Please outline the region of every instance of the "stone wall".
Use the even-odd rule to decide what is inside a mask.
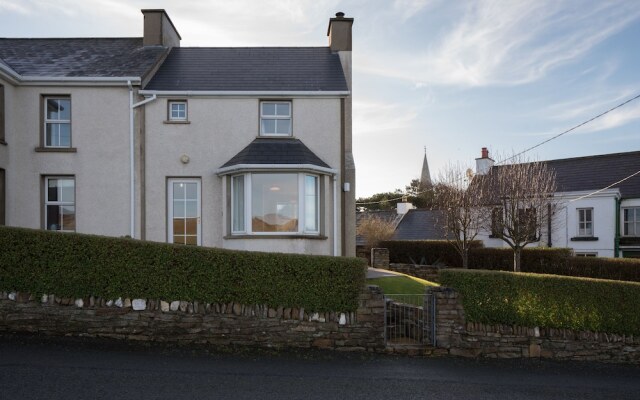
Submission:
[[[490,325],[466,322],[464,312],[459,294],[452,289],[439,287],[428,289],[436,297],[436,335],[437,347],[446,349],[450,355],[469,357],[502,358],[550,358],[560,360],[583,360],[613,362],[627,362],[640,363],[640,337],[560,329],[503,325]]]
[[[390,263],[387,269],[393,271],[402,273],[417,277],[432,282],[439,282],[439,272],[441,268],[447,268],[429,265],[402,264],[398,263]]]
[[[35,298],[27,293],[12,293],[0,292],[0,332],[28,332],[49,335],[65,335],[148,341],[191,343],[204,343],[216,346],[252,346],[276,348],[320,348],[347,351],[384,351],[384,299],[378,286],[369,286],[364,288],[359,298],[359,307],[356,312],[346,313],[333,312],[319,313],[309,313],[303,309],[293,308],[271,308],[262,305],[218,304],[179,301],[167,302],[150,299],[125,299],[107,300],[93,297],[82,299],[60,298],[52,295]]]
[[[389,265],[389,250],[385,248],[371,248],[371,267],[376,268],[388,269]]]

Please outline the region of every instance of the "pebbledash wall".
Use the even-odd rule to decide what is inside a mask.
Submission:
[[[573,360],[640,363],[640,337],[562,329],[510,326],[512,325],[490,325],[466,322],[460,294],[449,288],[438,287],[427,289],[436,298],[436,333],[437,349],[427,350],[436,354],[444,348],[450,355],[466,357],[505,358],[546,358],[562,360]]]
[[[0,332],[26,332],[50,335],[65,335],[147,341],[191,343],[204,343],[216,346],[251,346],[277,348],[319,348],[346,351],[383,351],[385,347],[384,340],[384,302],[382,293],[377,286],[368,286],[360,293],[358,311],[349,313],[310,313],[300,308],[271,308],[261,305],[248,306],[235,303],[223,304],[207,304],[179,301],[168,302],[146,299],[130,299],[106,300],[92,297],[85,299],[59,298],[53,295],[35,298],[27,293],[14,293],[0,292]]]

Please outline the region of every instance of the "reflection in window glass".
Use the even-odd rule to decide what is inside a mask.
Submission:
[[[48,230],[63,231],[75,231],[76,227],[75,214],[75,182],[74,178],[45,178],[46,191],[45,196],[45,227]]]
[[[244,196],[245,198],[244,189],[244,175],[234,176],[232,180],[232,232],[245,232],[245,215]]]
[[[318,203],[319,199],[318,194],[318,178],[315,176],[305,175],[305,231],[310,232],[318,232]]]
[[[71,101],[67,98],[57,99],[59,98],[45,98],[45,110],[44,143],[46,147],[71,147]]]
[[[298,174],[253,174],[251,190],[252,196],[251,204],[252,214],[252,232],[298,232]]]

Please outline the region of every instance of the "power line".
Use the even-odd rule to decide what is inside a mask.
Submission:
[[[635,96],[601,113],[585,121],[547,139],[516,154],[500,161],[499,161],[494,164],[500,164],[513,159],[547,143],[579,128],[623,106],[631,102],[640,98],[640,94]],[[386,202],[390,202],[402,199],[405,195],[399,197],[372,202],[356,202],[355,205],[365,205],[380,204]],[[431,188],[426,190],[414,193],[414,195],[419,195],[434,189]],[[608,187],[601,189],[598,191],[587,196],[595,194],[612,186],[620,182],[616,182]],[[624,179],[623,181],[636,175],[637,173]],[[463,177],[459,180],[465,179]]]
[[[631,178],[635,176],[640,174],[640,170],[639,170],[634,173],[620,180],[605,187],[583,196],[577,198],[569,201],[569,203],[577,201],[594,195],[610,188]]]

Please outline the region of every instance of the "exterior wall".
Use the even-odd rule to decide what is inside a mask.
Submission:
[[[555,214],[552,220],[551,237],[551,247],[570,247],[577,253],[596,253],[600,257],[614,257],[614,252],[616,228],[616,200],[619,196],[618,189],[611,189],[583,199],[575,200],[584,195],[590,194],[590,191],[583,192],[555,193],[559,200],[557,204]],[[578,237],[578,212],[579,208],[593,208],[593,237],[598,240],[589,240],[571,239]],[[482,241],[485,247],[501,248],[508,246],[505,242],[499,239],[489,237],[489,232],[484,231],[479,234],[477,238]],[[542,229],[542,235],[540,243],[531,243],[528,247],[547,246],[548,230],[545,225]]]
[[[42,228],[42,214],[43,175],[74,175],[76,188],[76,232],[112,236],[121,236],[129,234],[129,97],[127,88],[105,87],[37,87],[27,86],[13,87],[5,85],[7,105],[7,150],[11,153],[7,175],[7,225],[34,228]],[[46,94],[71,95],[71,125],[72,145],[78,152],[35,152],[40,145],[42,96]]]
[[[229,238],[227,223],[228,204],[226,178],[216,175],[216,170],[259,136],[259,98],[189,97],[188,102],[188,123],[167,123],[167,98],[161,98],[145,106],[145,202],[146,240],[167,242],[167,179],[171,177],[201,178],[201,213],[202,245],[235,249],[333,255],[333,182],[329,177],[324,177],[322,198],[324,207],[324,239],[284,238],[271,238],[241,239]],[[292,103],[292,127],[293,137],[299,139],[313,152],[332,168],[339,169],[340,161],[340,99],[293,98]],[[183,154],[189,157],[189,163],[180,162]]]
[[[34,332],[47,335],[97,337],[114,339],[190,343],[205,343],[216,346],[247,346],[277,348],[318,348],[345,351],[384,351],[384,302],[382,294],[376,286],[363,287],[357,311],[350,313],[333,312],[311,313],[299,308],[271,308],[261,305],[187,303],[183,301],[167,302],[148,299],[126,299],[114,302],[92,297],[87,299],[63,299],[52,295],[34,299],[27,293],[12,293],[0,292],[0,332]]]
[[[5,107],[4,111],[5,125],[5,144],[0,143],[0,168],[5,170],[5,223],[8,223],[8,217],[11,204],[11,199],[10,194],[13,189],[13,185],[10,185],[10,179],[8,175],[12,173],[12,169],[10,166],[11,159],[10,152],[13,148],[12,143],[14,142],[15,132],[13,125],[14,116],[12,111],[13,109],[13,105],[14,87],[8,82],[0,78],[0,85],[4,85],[4,101]]]

